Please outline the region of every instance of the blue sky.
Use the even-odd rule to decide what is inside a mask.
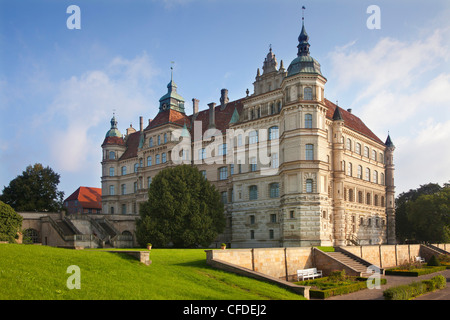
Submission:
[[[130,124],[138,128],[140,115],[147,119],[156,117],[159,98],[165,94],[170,77],[171,61],[174,61],[174,79],[178,86],[178,92],[185,98],[187,113],[192,113],[192,98],[200,99],[200,109],[206,109],[209,102],[219,102],[221,88],[228,88],[231,101],[243,97],[247,88],[252,92],[257,68],[261,68],[271,44],[278,61],[283,60],[285,69],[296,56],[297,38],[301,29],[302,4],[306,7],[305,22],[311,45],[311,55],[321,63],[323,73],[327,79],[325,94],[330,101],[338,101],[341,107],[350,108],[384,141],[389,131],[397,148],[395,153],[397,194],[430,182],[443,183],[450,180],[450,35],[450,2],[446,0],[417,1],[413,0],[394,1],[268,0],[115,0],[27,1],[0,0],[0,164],[0,189],[7,185],[29,165],[38,162],[51,167],[61,175],[60,189],[68,196],[80,186],[100,187],[101,165],[101,146],[114,109],[122,134]],[[68,6],[75,4],[81,9],[81,30],[69,30],[66,25]],[[365,10],[374,3],[380,7],[381,29],[370,30],[365,23],[370,16]]]

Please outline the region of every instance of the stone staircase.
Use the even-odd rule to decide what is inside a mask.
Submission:
[[[368,272],[367,273],[369,265],[368,265],[342,252],[328,252],[329,256],[345,265],[358,272],[360,272],[362,277],[368,277],[374,273]]]

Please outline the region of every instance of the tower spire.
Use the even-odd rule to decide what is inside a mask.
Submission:
[[[298,49],[298,56],[309,56],[309,50],[310,44],[308,43],[309,37],[307,33],[304,24],[304,16],[305,6],[302,6],[302,29],[300,34],[298,38],[299,43],[297,47]]]

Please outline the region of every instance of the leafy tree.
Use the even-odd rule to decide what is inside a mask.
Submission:
[[[4,187],[0,200],[8,204],[17,211],[58,211],[62,209],[64,192],[56,190],[60,180],[60,175],[56,173],[49,167],[44,168],[41,164],[38,163],[33,166],[28,166],[25,171],[10,182],[9,186]]]
[[[406,206],[407,212],[407,218],[412,230],[412,234],[415,239],[419,241],[434,242],[450,242],[450,187],[446,187],[433,194],[422,194],[414,201],[408,202]]]
[[[153,179],[148,193],[149,197],[148,201],[140,206],[140,218],[137,222],[136,233],[138,241],[143,247],[147,243],[151,243],[157,247],[166,247],[170,245],[177,247],[187,247],[208,246],[225,227],[224,209],[218,190],[204,178],[197,168],[186,165],[182,165],[171,168],[167,168],[159,172]]]
[[[413,202],[422,195],[430,195],[435,193],[441,190],[443,188],[438,184],[433,183],[429,183],[425,185],[421,185],[418,189],[411,189],[407,192],[403,192],[397,197],[395,201],[396,207],[396,235],[398,239],[402,242],[408,239],[414,238],[413,231],[413,227],[411,222],[408,218],[408,208],[407,210],[408,203]]]
[[[13,242],[15,237],[16,237],[17,233],[21,228],[23,219],[20,215],[16,213],[12,207],[8,205],[1,201],[0,202],[0,241],[6,241]]]

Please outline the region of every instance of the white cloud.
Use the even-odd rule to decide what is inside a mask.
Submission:
[[[397,148],[395,153],[396,161],[396,184],[399,193],[429,182],[443,183],[450,179],[450,168],[447,163],[450,156],[450,81],[450,70],[448,62],[450,58],[450,48],[446,40],[450,34],[450,28],[434,30],[429,36],[417,37],[415,41],[410,42],[389,38],[382,39],[371,48],[359,51],[356,41],[337,49],[331,56],[333,75],[337,90],[348,93],[355,98],[350,106],[375,134],[391,132],[391,136]]]
[[[100,146],[106,133],[110,126],[109,122],[114,109],[119,122],[119,128],[123,134],[126,127],[141,114],[151,113],[151,107],[154,102],[150,85],[157,72],[151,63],[147,55],[143,54],[131,60],[118,57],[112,60],[105,70],[92,70],[61,82],[58,92],[54,98],[46,113],[35,120],[34,127],[47,126],[46,139],[50,154],[55,161],[57,170],[75,172],[98,167],[98,160],[101,154]]]

